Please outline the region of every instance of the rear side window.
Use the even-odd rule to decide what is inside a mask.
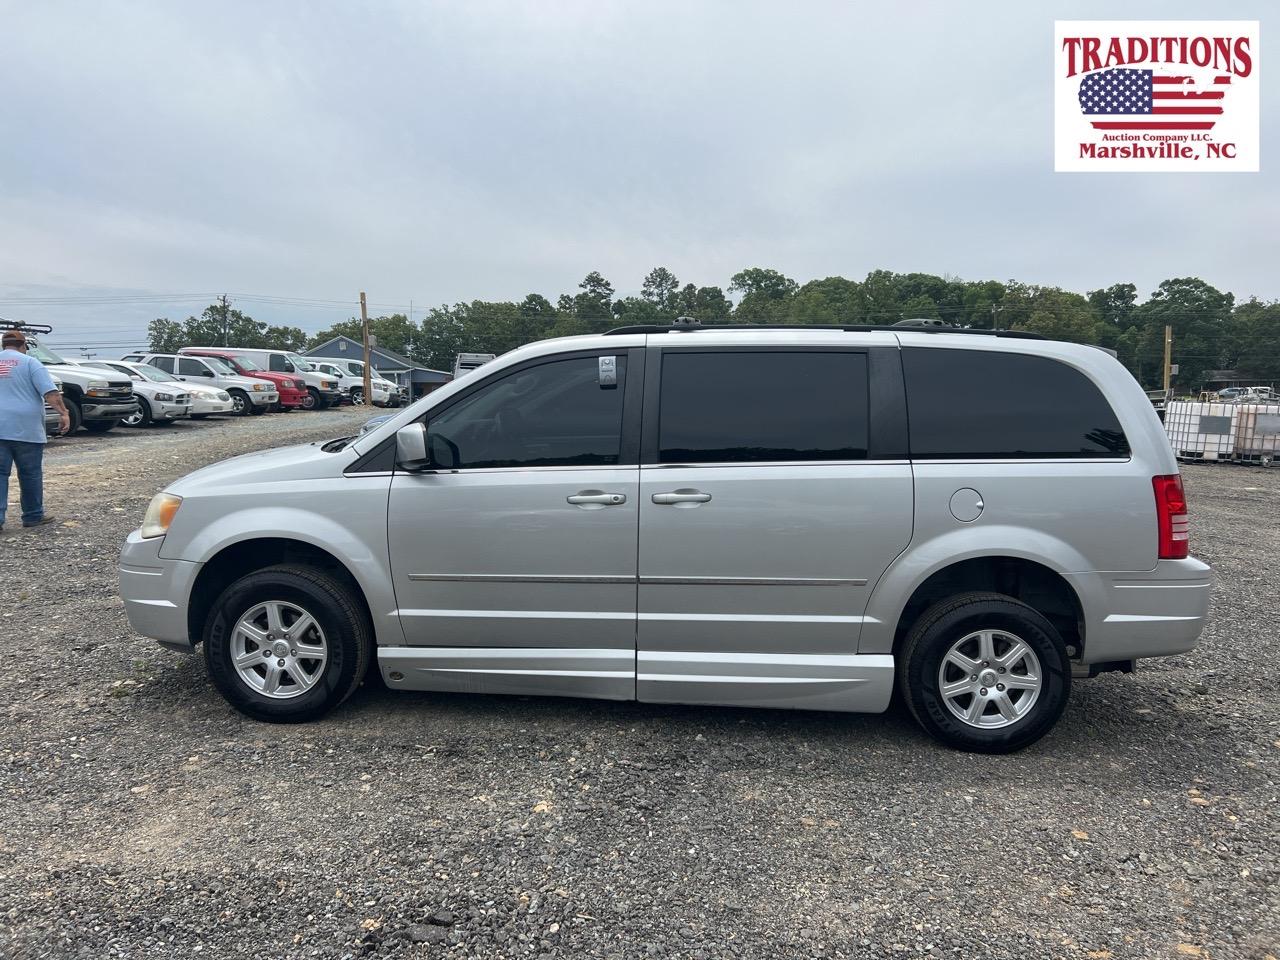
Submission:
[[[1128,457],[1131,449],[1114,412],[1096,385],[1082,373],[1055,359],[1015,353],[929,348],[903,348],[902,353],[907,394],[911,454],[916,459],[1087,458]]]
[[[744,462],[853,460],[868,457],[868,383],[866,354],[849,352],[757,351],[696,352],[674,351],[663,353],[658,438],[659,462]]]
[[[153,357],[149,363],[169,373],[174,373],[174,359],[171,357]]]

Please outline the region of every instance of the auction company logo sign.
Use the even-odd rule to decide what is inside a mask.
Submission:
[[[1194,172],[1217,171],[1257,172],[1259,168],[1259,21],[1056,21],[1055,26],[1055,170],[1061,172],[1168,171]]]

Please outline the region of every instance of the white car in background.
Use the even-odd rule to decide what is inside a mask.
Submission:
[[[87,369],[95,369],[126,374],[132,381],[133,394],[138,401],[138,409],[121,420],[122,425],[132,427],[146,426],[156,423],[166,423],[189,416],[191,408],[191,396],[184,383],[177,381],[162,384],[149,380],[132,370],[121,368],[111,361],[82,360],[70,362]]]
[[[192,382],[179,380],[176,376],[150,364],[126,361],[101,361],[100,365],[128,375],[133,382],[135,393],[142,395],[144,383],[158,389],[158,385],[166,385],[173,389],[179,389],[190,396],[190,418],[202,419],[212,414],[235,414],[235,403],[228,392],[220,388]],[[132,426],[126,418],[125,423]]]

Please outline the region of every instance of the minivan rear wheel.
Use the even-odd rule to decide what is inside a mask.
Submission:
[[[900,691],[914,717],[928,733],[950,746],[975,752],[1000,753],[1022,749],[1044,736],[1057,721],[1069,700],[1071,671],[1064,641],[1051,623],[1035,609],[1005,594],[972,592],[950,597],[928,608],[913,625],[904,642],[897,665]]]
[[[357,597],[348,585],[317,568],[286,563],[253,572],[232,583],[218,598],[205,628],[204,656],[211,679],[228,702],[247,717],[272,722],[302,722],[319,718],[344,701],[357,687],[367,672],[372,648],[371,631]]]

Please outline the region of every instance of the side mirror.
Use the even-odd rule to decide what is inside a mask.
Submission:
[[[430,464],[427,447],[427,424],[420,421],[398,428],[396,435],[396,466],[407,471],[420,471],[426,469]]]
[[[204,369],[198,374],[203,377],[212,378],[215,376],[214,372],[207,369]]]

